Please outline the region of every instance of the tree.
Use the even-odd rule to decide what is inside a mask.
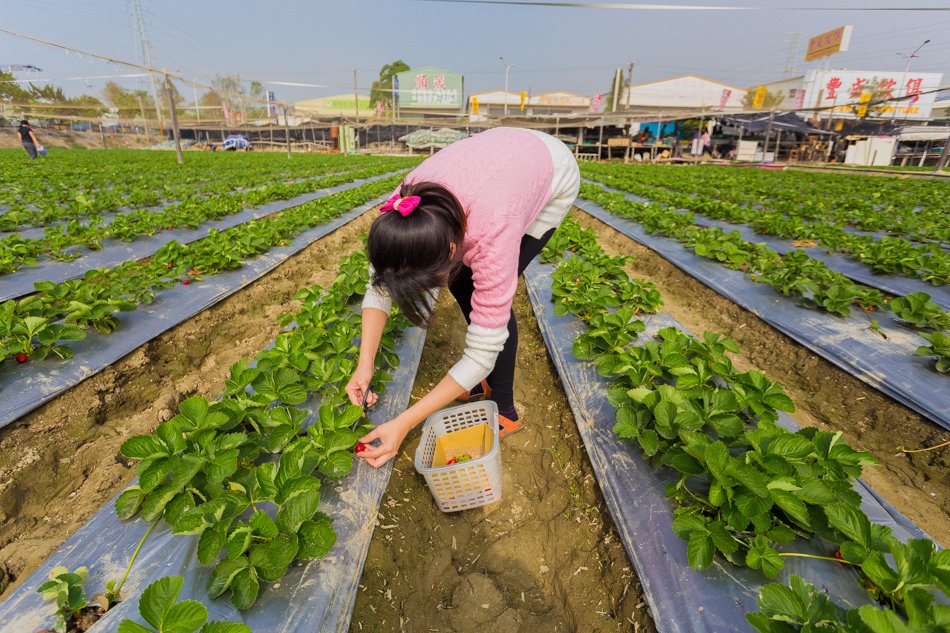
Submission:
[[[82,95],[75,97],[66,97],[62,89],[50,84],[38,87],[31,84],[29,89],[31,101],[35,103],[53,107],[42,107],[42,112],[50,117],[65,116],[91,118],[97,118],[105,112],[106,108],[102,102],[90,95]]]
[[[782,94],[773,92],[767,89],[763,103],[759,109],[769,110],[778,106],[785,100]],[[757,90],[751,89],[746,91],[742,103],[744,109],[754,109],[754,103]]]
[[[0,71],[0,102],[7,103],[25,103],[31,99],[31,95],[29,91],[23,88],[19,84],[14,83],[15,77],[10,73]]]
[[[378,102],[382,102],[385,109],[393,109],[392,77],[399,73],[410,70],[410,66],[401,60],[396,60],[383,66],[380,71],[379,78],[372,83],[369,100],[372,108]]]
[[[144,90],[129,91],[112,81],[108,81],[103,90],[103,95],[107,102],[117,109],[121,118],[135,118],[140,116],[143,109],[147,118],[154,116],[155,110],[154,100],[149,92]]]
[[[211,82],[212,91],[216,92],[220,97],[218,105],[223,101],[227,103],[229,108],[232,112],[239,113],[243,110],[248,119],[259,118],[266,116],[266,110],[262,105],[265,100],[263,84],[257,81],[250,81],[250,90],[246,90],[238,76],[216,76]]]

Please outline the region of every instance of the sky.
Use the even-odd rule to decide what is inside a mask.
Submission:
[[[271,85],[279,100],[295,100],[342,93],[353,90],[353,68],[364,93],[383,64],[402,58],[411,66],[433,65],[464,74],[466,94],[504,87],[504,69],[500,55],[510,64],[509,87],[514,92],[562,90],[588,95],[609,90],[614,68],[634,62],[634,84],[690,73],[742,87],[782,79],[785,75],[792,34],[801,33],[806,38],[848,23],[854,26],[850,50],[830,58],[831,67],[885,71],[903,70],[907,54],[929,39],[912,63],[912,70],[944,73],[943,85],[950,83],[950,11],[843,11],[855,7],[912,7],[950,8],[949,0],[652,0],[658,4],[759,7],[763,10],[721,11],[604,10],[564,7],[510,6],[432,2],[424,0],[285,0],[278,2],[239,0],[142,0],[154,64],[207,84],[215,74],[239,74],[242,79],[320,84],[323,88]],[[128,61],[139,61],[127,0],[0,0],[0,27]],[[70,95],[85,93],[100,96],[106,78],[68,79],[129,73],[126,69],[0,34],[0,64],[32,64],[44,70],[37,77],[52,79]],[[818,65],[804,62],[804,44],[794,62],[799,74]],[[133,89],[139,80],[117,78],[117,82]],[[832,8],[824,11],[788,11],[780,8]],[[181,91],[191,101],[190,89]]]

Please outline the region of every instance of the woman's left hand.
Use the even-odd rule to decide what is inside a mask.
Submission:
[[[366,462],[375,468],[382,466],[396,455],[409,430],[410,426],[398,417],[377,427],[372,431],[358,440],[365,445],[365,449],[357,455],[363,458]],[[370,444],[376,439],[380,440],[378,447]]]

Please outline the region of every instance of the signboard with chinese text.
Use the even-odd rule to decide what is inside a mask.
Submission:
[[[732,93],[732,89],[723,89],[720,99],[719,108],[720,111],[724,110]]]
[[[758,109],[762,108],[765,102],[766,97],[768,92],[766,86],[758,86],[755,95],[753,102],[753,108]]]
[[[604,110],[604,93],[594,94],[591,99],[590,106],[590,113],[602,113]]]
[[[941,73],[930,73],[890,71],[829,70],[825,71],[808,71],[805,80],[805,93],[803,104],[805,108],[820,107],[831,107],[818,113],[820,117],[853,118],[859,117],[859,108],[866,107],[867,117],[906,120],[916,120],[930,118],[936,93],[932,91],[940,87],[942,78]],[[901,97],[908,97],[899,101],[885,101]]]
[[[806,62],[811,61],[837,53],[847,51],[849,44],[851,35],[852,27],[847,25],[835,29],[809,39],[805,60]]]
[[[423,67],[396,74],[395,87],[399,108],[440,109],[461,109],[463,101],[463,75],[433,67]]]

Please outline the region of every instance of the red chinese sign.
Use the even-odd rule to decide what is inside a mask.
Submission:
[[[832,76],[826,84],[826,94],[825,99],[828,100],[835,101],[837,97],[837,91],[842,85],[841,77],[836,76]]]

